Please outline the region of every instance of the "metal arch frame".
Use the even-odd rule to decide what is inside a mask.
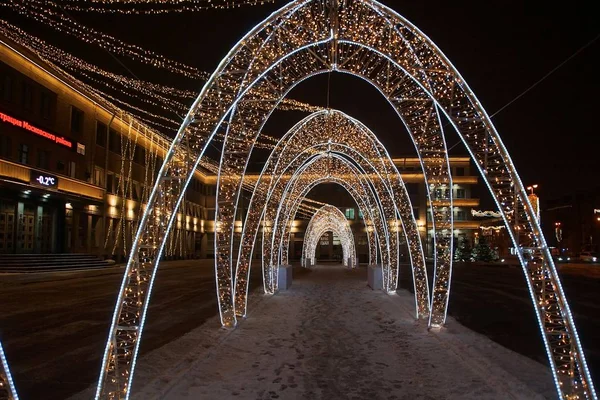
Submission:
[[[355,150],[350,143],[346,144],[344,142],[353,138],[351,134],[344,139],[340,138],[341,144],[331,141],[339,134],[353,132],[339,127],[328,129],[323,132],[314,130],[313,126],[318,127],[320,122],[326,123],[329,128],[329,117],[324,120],[315,118],[307,120],[311,123],[304,125],[302,129],[296,131],[289,137],[288,142],[299,145],[287,147],[289,156],[294,158],[289,164],[283,163],[285,168],[293,170],[293,165],[304,163],[304,158],[312,156],[316,152],[336,152],[344,155],[354,162],[360,165],[363,173],[379,173],[379,179],[374,179],[370,181],[375,190],[379,205],[385,216],[385,220],[397,226],[397,209],[394,196],[387,186],[381,184],[382,179],[380,174],[371,164],[367,155]],[[392,235],[386,232],[390,254],[389,259],[383,259],[383,263],[391,267],[394,263],[393,269],[397,268],[398,250],[398,234]],[[279,219],[267,214],[267,218],[274,220],[273,242],[281,243],[282,225],[278,224]],[[273,258],[274,254],[280,256],[284,252],[282,246],[276,246],[272,243],[271,248],[282,249],[281,252],[270,253],[271,258],[270,263],[275,264],[282,264],[281,259],[276,262]],[[391,282],[387,276],[385,288],[389,291],[395,290],[396,281]],[[272,203],[282,205],[278,197],[268,199]],[[287,160],[285,151],[280,154],[272,155],[282,159]],[[325,114],[330,117],[344,115],[340,113]],[[323,142],[319,143],[319,132],[327,137],[320,138]],[[347,118],[342,117],[342,122],[349,122]],[[273,208],[267,206],[267,213]],[[268,248],[263,254],[269,254]],[[314,139],[317,143],[311,144]],[[375,157],[380,156],[377,152]],[[366,169],[371,166],[371,170]]]
[[[345,215],[338,208],[331,205],[326,205],[317,210],[309,222],[305,232],[305,237],[303,245],[302,256],[305,260],[311,258],[313,265],[316,254],[316,245],[324,233],[331,231],[339,236],[344,256],[343,264],[347,267],[349,262],[352,268],[356,268],[356,255],[354,237],[351,227]]]
[[[243,287],[247,287],[248,269],[259,227],[263,214],[254,216],[272,194],[274,182],[274,177],[280,178],[282,172],[278,172],[281,167],[282,161],[282,157],[278,156],[284,152],[290,142],[290,138],[295,132],[305,128],[306,124],[323,112],[321,111],[310,115],[302,120],[292,127],[276,145],[259,176],[255,190],[248,206],[249,211],[243,226],[242,241],[239,252],[238,259],[236,266],[236,288]],[[238,316],[244,316],[246,308],[247,290],[240,292],[237,288],[235,297],[236,305],[235,309]],[[370,256],[376,254],[369,246]],[[288,168],[287,164],[283,166]]]
[[[376,202],[385,222],[379,229],[385,229],[378,235],[386,235],[385,242],[389,255],[383,253],[381,259],[385,270],[384,279],[385,283],[384,290],[391,292],[396,289],[397,279],[390,279],[397,277],[399,246],[399,233],[397,229],[391,230],[404,222],[403,218],[399,218],[394,195],[384,183],[384,179],[378,170],[371,165],[365,155],[346,145],[333,142],[327,142],[313,145],[302,150],[295,158],[295,162],[303,163],[311,158],[322,157],[329,154],[354,165],[358,172],[366,177],[365,181],[374,193]],[[271,258],[275,253],[280,257],[277,262],[272,258],[270,263],[286,264],[287,260],[281,260],[283,254],[287,259],[287,252],[283,251],[287,228],[296,209],[287,209],[286,196],[295,183],[294,175],[285,186],[282,193],[269,199],[266,205],[267,213],[270,209],[276,216],[273,220],[274,229],[271,241]],[[416,289],[421,299],[427,299],[427,286],[426,282]],[[421,268],[422,276],[426,276],[424,263],[415,268]],[[420,305],[422,309],[427,309],[427,301]],[[418,242],[415,247],[420,245],[420,236]],[[424,315],[429,315],[425,310]],[[376,175],[372,179],[371,174]],[[411,240],[407,236],[407,241]],[[279,217],[283,214],[283,218]]]
[[[323,235],[330,232],[340,238],[343,255],[343,266],[348,267],[355,268],[356,256],[351,250],[352,248],[348,237],[344,234],[343,230],[339,230],[337,226],[331,225],[327,225],[315,234],[316,231],[310,233],[315,235],[310,237],[311,241],[307,249],[304,250],[304,258],[313,260],[310,262],[315,265],[316,253],[316,247]]]
[[[320,153],[315,155],[296,170],[288,181],[283,183],[285,188],[279,201],[271,199],[273,203],[265,205],[265,211],[273,211],[272,220],[276,219],[281,222],[272,226],[279,229],[293,218],[296,211],[300,193],[305,196],[312,187],[324,182],[334,182],[340,184],[346,189],[359,205],[364,204],[363,212],[370,213],[371,220],[374,228],[380,255],[382,260],[388,260],[390,256],[389,242],[384,239],[387,234],[387,226],[382,208],[377,196],[370,183],[361,172],[346,159],[336,154],[329,154]],[[263,264],[264,278],[267,282],[270,278],[270,293],[274,293],[277,289],[277,278],[271,272],[273,263],[270,258],[263,256]],[[277,254],[281,245],[281,241],[275,241],[271,235],[263,229],[263,249],[267,248],[270,254]],[[324,171],[331,162],[339,162],[335,167],[339,170],[343,168],[348,178],[339,177],[328,170]],[[348,181],[350,177],[354,178],[352,182],[358,186],[353,186]],[[279,206],[285,203],[285,209]]]
[[[361,165],[363,173],[377,175],[374,181],[383,182],[384,186],[375,184],[378,188],[378,198],[390,199],[392,203],[387,205],[388,210],[392,208],[400,219],[400,224],[391,220],[392,216],[386,217],[395,233],[398,231],[397,227],[401,224],[406,237],[406,242],[414,245],[409,250],[412,259],[415,290],[421,297],[421,301],[417,301],[417,316],[427,316],[429,312],[428,307],[428,286],[420,237],[410,201],[400,175],[385,149],[372,132],[358,121],[337,110],[324,110],[312,114],[294,126],[279,142],[268,159],[256,185],[260,189],[253,196],[249,204],[242,242],[244,247],[240,247],[238,266],[236,273],[236,311],[238,315],[245,315],[247,291],[239,289],[247,285],[248,267],[254,240],[259,225],[258,221],[263,217],[262,204],[271,196],[276,187],[273,182],[279,182],[281,176],[289,169],[297,168],[303,161],[302,154],[308,157],[319,151],[338,151]],[[279,255],[279,261],[270,260],[267,264],[287,264],[287,240],[290,235],[284,234],[285,242],[280,251],[271,253]],[[389,291],[395,290],[397,281],[397,266],[389,269],[393,272]],[[362,152],[357,151],[347,143],[353,142],[360,145]],[[269,195],[264,195],[266,183],[270,184]],[[274,197],[273,203],[284,204],[279,201],[280,197]],[[272,217],[267,217],[269,226]],[[317,142],[309,146],[313,141]],[[270,251],[268,247],[265,253]]]
[[[315,263],[316,255],[316,248],[317,244],[320,240],[323,235],[330,232],[334,235],[340,238],[343,256],[342,262],[343,266],[347,267],[350,265],[353,269],[355,266],[355,258],[352,254],[348,240],[343,233],[343,229],[341,232],[337,226],[331,225],[327,225],[315,234],[314,232],[310,232],[315,236],[313,238],[311,235],[311,240],[308,250],[306,248],[305,257],[311,259],[313,264]]]
[[[380,213],[379,207],[372,207],[373,201],[368,200],[368,195],[373,193],[367,182],[364,180],[352,170],[352,178],[357,181],[360,189],[364,191],[364,195],[349,183],[348,177],[341,177],[335,174],[328,176],[322,176],[311,182],[308,178],[304,183],[300,174],[304,173],[304,170],[298,171],[298,176],[294,176],[295,182],[293,187],[288,191],[294,191],[293,195],[286,198],[286,202],[291,203],[291,205],[285,205],[289,209],[287,227],[290,226],[297,213],[299,205],[298,193],[307,194],[314,187],[323,183],[335,183],[347,190],[350,195],[356,202],[360,211],[363,215],[370,251],[369,263],[373,264],[377,263],[377,250],[379,247],[381,253],[382,244],[379,242],[377,225],[373,222],[375,213]],[[309,164],[321,161],[317,159],[313,159],[301,168],[308,170],[313,166]],[[283,239],[287,238],[289,236],[284,234]],[[282,260],[281,264],[287,263]],[[286,246],[285,242],[282,246]]]
[[[250,94],[250,101],[259,97],[251,89],[277,65],[280,81],[299,80],[283,74],[295,73],[306,76],[321,70],[340,70],[343,56],[361,51],[351,40],[362,41],[368,55],[379,53],[388,61],[376,66],[368,59],[360,65],[365,73],[392,67],[396,59],[409,79],[378,87],[387,98],[412,94],[407,85],[412,82],[428,96],[430,102],[424,106],[422,101],[404,100],[406,113],[412,113],[408,122],[428,130],[421,136],[435,141],[445,154],[445,141],[439,125],[438,109],[446,115],[467,147],[501,211],[513,244],[518,248],[522,238],[539,250],[542,260],[541,264],[531,265],[519,254],[559,395],[563,397],[574,394],[597,398],[569,307],[548,248],[515,167],[489,117],[461,76],[431,40],[395,12],[372,0],[358,0],[341,4],[334,0],[306,0],[288,4],[255,28],[227,55],[205,86],[183,123],[168,153],[140,224],[125,273],[110,329],[96,397],[128,398],[150,294],[166,236],[191,175],[207,145],[231,111],[243,95]],[[451,268],[451,263],[436,266],[430,326],[442,325],[446,314]],[[236,325],[232,297],[231,266],[217,270],[220,309],[226,326]],[[310,47],[312,59],[307,56],[304,64],[294,59],[299,52]],[[451,252],[453,242],[441,240],[435,245]],[[265,98],[257,103],[257,108],[270,109],[269,101],[278,101]],[[435,235],[444,234],[441,226],[435,226]],[[195,163],[185,159],[186,154],[196,157]],[[311,29],[296,30],[294,26],[307,26]],[[194,151],[187,153],[182,148],[187,145]],[[377,79],[389,80],[384,72]],[[429,167],[422,156],[426,174]],[[434,211],[434,224],[438,217]]]
[[[248,285],[247,275],[250,269],[245,268],[236,272],[236,299],[238,300],[236,310],[239,316],[245,316]],[[361,196],[352,195],[364,212],[366,226],[374,227],[374,223],[370,222],[375,218],[372,215],[372,209],[362,205]],[[256,223],[257,227],[251,236],[248,232],[242,236],[251,240],[246,241],[242,239],[243,244],[251,243],[245,257],[251,259],[254,247],[254,242],[258,233],[258,226],[262,224]],[[372,228],[369,232],[369,250],[371,258],[376,258],[376,243],[375,232]],[[264,206],[259,210],[257,221],[263,219]],[[273,293],[273,290],[265,285],[265,293]],[[265,226],[270,226],[270,223],[262,222],[263,230]],[[299,197],[295,199],[298,206],[301,199]],[[295,174],[302,172],[297,170]],[[376,211],[380,212],[378,206]],[[245,224],[246,229],[249,224]]]
[[[382,262],[386,271],[385,278],[390,276],[389,270],[398,268],[398,233],[396,230],[392,236],[388,225],[392,225],[391,220],[397,226],[397,217],[395,205],[389,201],[392,197],[385,197],[391,193],[382,193],[382,189],[376,183],[378,179],[371,179],[364,169],[364,165],[358,162],[349,151],[342,151],[351,149],[340,145],[335,152],[333,148],[335,143],[329,142],[311,146],[303,150],[295,159],[302,163],[308,160],[326,157],[343,159],[347,164],[358,163],[355,167],[361,175],[367,177],[364,181],[373,193],[376,204],[383,218],[378,227],[380,240],[384,242],[387,252],[382,252]],[[274,221],[272,234],[267,243],[263,243],[263,248],[270,248],[267,252],[271,257],[270,264],[282,264],[281,256],[283,252],[283,241],[286,236],[285,231],[295,213],[295,209],[287,208],[288,204],[285,200],[296,183],[297,176],[295,174],[286,184],[280,196],[272,196],[265,206],[266,210],[265,214]],[[384,289],[388,291],[396,290],[390,287],[389,279],[385,281]],[[272,255],[276,255],[280,258],[276,262]]]
[[[340,154],[344,154],[358,164],[364,173],[377,175],[373,182],[385,184],[383,189],[378,185],[374,185],[379,193],[387,193],[393,203],[402,226],[412,264],[415,287],[415,293],[422,292],[423,296],[422,302],[416,302],[423,305],[415,314],[424,316],[429,314],[429,309],[425,305],[429,296],[426,270],[421,240],[416,222],[414,218],[412,205],[401,176],[384,146],[368,128],[359,121],[337,110],[327,110],[312,114],[304,119],[314,125],[329,124],[321,140],[329,139],[329,150]],[[287,246],[290,235],[284,234],[280,263],[287,264]],[[352,139],[352,134],[356,134],[363,151],[358,151],[345,142]],[[391,291],[397,287],[397,274],[392,274],[389,279]],[[301,129],[295,130],[294,134],[312,128],[308,124],[304,124]],[[301,139],[285,135],[284,139],[298,143]],[[397,231],[398,226],[397,221],[389,227]],[[316,151],[321,145],[315,144],[309,148]],[[337,117],[339,121],[329,121],[333,116]],[[350,125],[341,126],[340,122],[346,122]],[[421,287],[416,286],[418,281]]]
[[[326,174],[322,169],[316,174],[312,174],[309,178],[304,180],[294,177],[295,182],[290,182],[291,189],[285,190],[294,193],[286,197],[287,201],[282,201],[288,211],[283,212],[287,215],[288,223],[284,225],[289,225],[298,207],[298,201],[294,200],[306,195],[307,192],[317,185],[324,182],[332,182],[340,184],[345,188],[356,198],[353,194],[353,186],[343,179],[336,176],[336,173]],[[351,175],[354,176],[354,181],[368,181],[363,173],[357,167],[341,156],[337,154],[326,155],[322,154],[309,161],[304,168],[309,168],[318,162],[322,162],[331,158],[338,163],[334,165],[337,171],[345,169],[345,173],[340,175],[343,177]],[[418,318],[419,297],[415,295],[415,305]],[[281,247],[281,242],[274,244],[274,248]],[[295,202],[294,206],[288,206],[288,202]],[[299,175],[305,173],[302,169],[296,174]],[[367,182],[360,185],[370,185]],[[425,302],[427,305],[427,298]],[[377,230],[377,224],[375,226]]]
[[[0,399],[13,400],[18,400],[19,398],[17,392],[9,367],[3,348],[0,342]]]
[[[427,180],[435,186],[432,182],[439,184],[446,182],[451,186],[451,180],[448,165],[444,140],[433,140],[433,148],[426,151],[419,147],[429,142],[427,137],[432,135],[439,136],[438,133],[441,132],[441,125],[437,113],[437,109],[425,94],[420,98],[413,94],[413,98],[408,101],[413,102],[418,102],[429,101],[431,105],[424,114],[414,117],[409,122],[401,116],[403,112],[414,114],[414,110],[402,110],[388,97],[386,97],[393,106],[409,131],[419,153],[422,165],[424,166],[424,174]],[[439,205],[431,198],[431,194],[428,187],[428,194],[430,201],[434,227],[436,242],[435,250],[436,252],[435,262],[436,266],[435,271],[448,271],[451,263],[452,241],[452,233],[451,192],[447,191],[450,195],[447,202],[450,206],[449,208],[447,204]],[[227,256],[231,250],[231,241],[225,241],[223,247],[215,243],[217,254],[223,254],[219,257],[219,261],[224,261],[231,258]],[[445,319],[445,308],[448,302],[442,303],[438,302],[433,303],[434,308],[437,304],[437,314],[442,315]],[[231,217],[224,226],[233,236],[233,219]],[[357,72],[347,71],[347,72],[358,76],[373,84],[373,81],[363,76],[359,76]],[[231,165],[225,163],[220,166],[229,171]],[[240,150],[240,146],[236,146],[235,154],[244,153]],[[228,210],[227,215],[231,216],[235,214],[232,208]],[[242,177],[241,166],[236,176]],[[216,266],[218,270],[224,267],[218,262]],[[269,114],[275,107],[271,107],[265,114]],[[235,193],[229,193],[229,198],[235,197]],[[420,86],[415,86],[413,92],[419,90]],[[240,162],[236,162],[237,166],[246,165]],[[419,127],[418,123],[424,123],[425,127]],[[251,103],[260,102],[258,98]],[[447,300],[447,291],[445,296],[441,297]],[[244,130],[248,130],[248,126],[244,126]],[[225,141],[224,150],[228,141]],[[256,129],[257,133],[262,127]],[[237,181],[241,184],[241,178]],[[338,67],[338,71],[343,72]],[[237,112],[241,112],[238,107]],[[266,123],[266,118],[262,123]],[[250,145],[247,150],[250,151]],[[406,100],[398,100],[402,102]],[[228,202],[230,206],[232,202]]]

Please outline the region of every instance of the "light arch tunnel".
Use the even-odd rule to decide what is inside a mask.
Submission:
[[[395,110],[407,129],[421,160],[430,200],[436,253],[429,325],[438,326],[445,322],[450,287],[452,240],[452,198],[436,198],[435,187],[452,184],[441,117],[446,118],[464,143],[498,207],[515,248],[531,247],[538,253],[542,262],[529,264],[522,252],[518,253],[559,397],[597,398],[576,328],[553,261],[521,180],[493,123],[463,78],[437,46],[415,26],[394,11],[374,0],[295,0],[285,5],[251,30],[225,57],[205,85],[182,124],[164,161],[132,247],[111,324],[96,395],[105,398],[128,397],[153,282],[167,236],[193,172],[213,137],[218,134],[225,136],[220,168],[229,178],[220,180],[217,199],[216,276],[220,312],[224,326],[235,326],[236,320],[232,236],[242,180],[254,141],[276,106],[297,84],[317,74],[331,72],[348,73],[367,81],[377,88]]]
[[[421,241],[408,194],[394,163],[374,134],[358,121],[337,110],[327,110],[312,114],[295,125],[279,142],[266,162],[248,206],[247,216],[243,228],[235,277],[235,290],[236,312],[241,316],[245,315],[250,261],[261,221],[263,226],[263,249],[262,253],[265,289],[268,294],[276,291],[276,265],[288,264],[289,230],[299,202],[307,193],[306,186],[327,177],[334,177],[345,182],[346,188],[354,182],[360,182],[366,193],[370,193],[361,210],[367,224],[373,227],[374,237],[379,238],[380,258],[384,271],[384,288],[388,291],[396,290],[399,261],[399,235],[403,232],[413,268],[417,309],[417,316],[428,317],[429,311],[427,276]],[[328,160],[314,165],[311,174],[304,173],[302,166],[309,162],[321,159],[326,155]],[[370,259],[375,260],[375,239],[370,237]],[[349,165],[336,170],[331,165],[343,163],[331,159],[331,155]],[[366,195],[362,194],[358,198],[364,199]]]
[[[316,260],[317,247],[324,234],[331,232],[334,235],[339,239],[342,250],[342,264],[347,267],[355,268],[357,264],[356,249],[354,235],[347,218],[337,207],[329,205],[324,205],[316,211],[310,220],[306,229],[305,234],[302,253],[302,264],[306,267],[315,264]]]

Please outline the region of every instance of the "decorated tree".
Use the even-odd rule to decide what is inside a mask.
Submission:
[[[487,242],[484,237],[481,237],[478,244],[473,248],[472,255],[475,261],[490,262],[495,259],[495,255],[493,251]]]
[[[465,262],[472,261],[472,249],[469,242],[465,237],[461,237],[455,250],[454,260],[460,262]]]

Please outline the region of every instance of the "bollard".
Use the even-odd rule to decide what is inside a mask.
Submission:
[[[368,265],[368,286],[375,290],[383,290],[383,280],[382,269],[381,265],[377,264],[378,265]]]
[[[292,283],[292,265],[280,265],[278,268],[278,289],[282,291],[287,290],[291,287]]]

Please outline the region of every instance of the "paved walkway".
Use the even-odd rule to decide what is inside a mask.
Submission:
[[[134,383],[133,398],[142,399],[459,399],[538,399],[555,397],[547,367],[501,347],[451,320],[441,332],[427,332],[423,324],[413,319],[413,298],[407,291],[391,296],[367,288],[365,268],[350,271],[334,266],[318,266],[295,278],[292,289],[273,296],[256,295],[250,306],[248,318],[233,331],[223,331],[210,322],[178,340],[155,351],[140,360]]]

